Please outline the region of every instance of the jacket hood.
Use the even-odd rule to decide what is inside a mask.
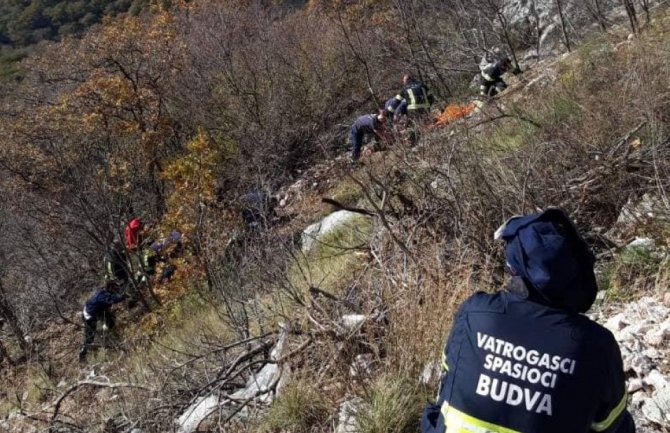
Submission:
[[[137,218],[132,218],[129,223],[129,227],[134,230],[136,230],[140,228],[141,226],[141,220]]]
[[[506,256],[508,265],[514,274],[522,278],[528,287],[528,299],[572,312],[582,313],[587,311],[595,300],[597,289],[597,285],[593,269],[595,258],[569,218],[562,210],[554,208],[540,213],[510,219],[497,233],[506,241]]]

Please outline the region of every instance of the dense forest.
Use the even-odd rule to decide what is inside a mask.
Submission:
[[[40,0],[5,0],[0,3],[0,77],[12,76],[16,71],[14,63],[25,55],[31,46],[44,40],[53,41],[59,40],[66,36],[79,36],[89,27],[102,21],[105,16],[111,17],[127,12],[131,15],[136,15],[149,5],[149,0],[102,0],[80,1]]]

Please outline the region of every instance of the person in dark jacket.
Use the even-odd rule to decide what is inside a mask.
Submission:
[[[384,110],[386,117],[389,121],[393,121],[395,117],[403,116],[407,116],[407,101],[403,99],[399,101],[394,97],[385,101]]]
[[[432,104],[435,102],[435,98],[429,88],[409,74],[403,75],[403,87],[399,93],[394,97],[399,104],[406,100],[407,108],[406,108],[408,117],[414,117],[421,116],[428,113]]]
[[[504,58],[486,66],[481,70],[480,77],[480,95],[484,97],[493,97],[507,88],[507,83],[501,78],[505,73],[511,69],[511,62],[508,58]]]
[[[506,291],[495,293],[475,293],[460,306],[443,354],[443,374],[436,404],[427,404],[421,421],[422,433],[484,432],[493,433],[587,433],[591,432],[635,433],[634,421],[626,409],[627,395],[621,355],[617,343],[610,332],[584,315],[595,299],[597,288],[593,270],[594,257],[566,214],[557,208],[543,212],[511,219],[495,233],[505,241],[508,269],[513,276]]]
[[[263,191],[259,190],[253,190],[239,197],[242,217],[249,229],[256,229],[267,226],[270,221],[275,217],[275,208],[277,204],[277,198]]]
[[[130,273],[129,268],[128,258],[123,246],[119,240],[113,241],[103,259],[105,274],[105,279],[108,281],[113,281],[115,280],[119,282],[123,285],[126,285],[129,280]]]
[[[120,288],[114,281],[107,281],[104,287],[98,289],[86,302],[83,310],[84,332],[84,339],[82,347],[79,353],[79,360],[84,363],[89,349],[95,338],[97,325],[99,321],[103,321],[103,329],[112,329],[115,324],[111,306],[126,299],[126,295],[120,293]]]
[[[358,117],[356,121],[353,124],[350,131],[350,137],[352,144],[352,161],[356,161],[360,158],[360,154],[364,139],[366,135],[371,134],[381,139],[386,137],[385,131],[383,130],[386,119],[386,113],[384,110],[380,110],[378,114],[368,114]]]

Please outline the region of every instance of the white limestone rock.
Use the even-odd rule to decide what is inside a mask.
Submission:
[[[365,217],[359,213],[344,210],[340,210],[332,213],[324,218],[323,220],[307,227],[303,232],[301,237],[302,253],[307,254],[322,241],[325,236],[337,230],[350,228],[353,232],[358,232],[357,227],[361,225],[355,223]]]
[[[627,389],[628,393],[635,393],[635,392],[644,388],[644,383],[642,379],[636,378],[629,381]]]
[[[338,419],[338,424],[335,433],[359,433],[360,430],[356,420],[356,415],[364,403],[362,399],[356,397],[341,404]]]
[[[625,314],[620,313],[607,320],[603,326],[615,334],[619,331],[630,325],[630,322],[625,318]]]

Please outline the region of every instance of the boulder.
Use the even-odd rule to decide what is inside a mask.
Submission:
[[[176,420],[178,427],[178,433],[191,433],[209,416],[220,408],[225,411],[226,406],[232,401],[240,402],[254,397],[258,402],[267,404],[271,402],[274,396],[271,390],[278,392],[287,379],[289,371],[287,367],[273,363],[266,365],[260,370],[249,377],[244,388],[225,396],[211,395],[199,398]],[[280,332],[278,340],[270,354],[270,359],[278,362],[284,353],[288,337],[288,329],[280,324]],[[243,417],[247,413],[240,412],[237,416]]]
[[[627,371],[631,370],[635,372],[638,377],[642,377],[648,374],[654,367],[654,363],[647,357],[640,354],[635,354],[628,360],[628,364],[624,359],[624,370]]]
[[[219,407],[220,401],[219,397],[215,395],[211,395],[206,397],[200,397],[190,406],[183,413],[177,420],[178,428],[178,433],[191,433],[195,431],[203,420],[213,413]]]
[[[359,314],[349,314],[341,317],[339,324],[349,333],[354,333],[358,331],[369,318],[367,315]]]
[[[359,433],[359,428],[356,421],[356,415],[363,404],[363,400],[357,397],[341,403],[338,419],[338,424],[335,433]]]
[[[342,229],[351,231],[355,233],[360,232],[360,223],[361,219],[366,218],[362,214],[344,210],[340,210],[332,213],[319,222],[308,226],[303,232],[301,237],[302,253],[307,254],[313,250],[316,245],[328,235]]]
[[[666,220],[670,219],[670,215],[665,206],[662,199],[646,192],[638,201],[629,200],[627,204],[623,207],[617,219],[617,226],[629,227],[654,219]]]
[[[644,383],[642,379],[637,378],[629,381],[627,388],[628,393],[633,393],[639,390],[644,388]]]
[[[604,326],[613,333],[615,333],[623,329],[631,323],[625,318],[625,313],[620,313],[607,320]]]

